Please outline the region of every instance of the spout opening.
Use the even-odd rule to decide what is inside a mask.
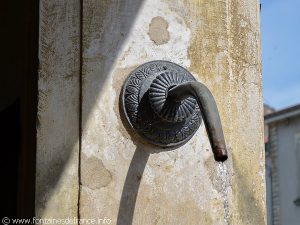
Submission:
[[[223,162],[227,160],[228,158],[227,150],[224,148],[216,148],[214,151],[214,156],[216,161],[221,162]]]
[[[219,162],[223,162],[227,160],[228,158],[228,156],[227,155],[223,155],[221,156],[215,156],[215,160]]]

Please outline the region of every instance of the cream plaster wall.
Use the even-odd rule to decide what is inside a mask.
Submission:
[[[76,35],[79,30],[80,2],[62,1],[48,3],[56,16],[41,11],[42,18],[50,19],[50,24],[57,23],[50,31],[45,25],[41,32],[41,36],[54,41],[54,46],[60,47],[43,49],[49,57],[41,57],[41,64],[48,68],[54,68],[66,75],[68,74],[68,63],[75,66],[82,60],[82,69],[74,67],[77,75],[81,73],[82,83],[75,79],[71,86],[65,85],[65,78],[51,69],[45,82],[42,71],[39,87],[49,89],[54,85],[62,88],[55,92],[46,92],[45,96],[50,97],[40,114],[40,120],[37,170],[40,178],[47,172],[41,162],[60,159],[62,152],[70,153],[61,171],[52,191],[48,191],[46,180],[37,179],[38,190],[43,189],[50,193],[41,199],[37,194],[37,202],[44,202],[37,205],[38,215],[70,216],[78,206],[78,218],[110,219],[112,224],[159,224],[163,225],[170,224],[238,224],[266,224],[265,207],[263,126],[263,111],[261,81],[259,2],[255,0],[222,0],[218,1],[204,0],[111,0],[83,0],[82,9],[82,58],[77,55],[80,44]],[[227,144],[230,154],[229,159],[224,163],[215,163],[210,147],[203,123],[195,136],[182,147],[167,151],[148,145],[141,140],[126,127],[119,110],[119,96],[123,83],[130,71],[143,63],[159,59],[172,61],[190,70],[198,80],[206,84],[214,95],[219,109]],[[50,132],[51,119],[62,122],[56,126],[61,129],[70,128],[70,132],[62,138],[60,131]],[[81,137],[79,145],[79,132],[71,129],[77,126],[80,114],[78,109],[80,88],[81,90]],[[45,107],[49,105],[65,110],[65,114],[59,115]],[[74,99],[73,104],[63,105],[64,99]],[[70,46],[70,42],[76,44],[61,53],[58,49]],[[59,143],[71,143],[61,148],[52,148]],[[71,95],[67,92],[73,88],[77,90]],[[67,188],[71,192],[60,195]],[[62,62],[60,56],[64,56],[67,61]],[[80,147],[79,162],[76,155]],[[55,203],[59,197],[60,207]]]

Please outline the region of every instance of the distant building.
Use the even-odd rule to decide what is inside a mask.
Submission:
[[[264,115],[267,115],[272,113],[276,111],[274,108],[266,104],[264,104]]]
[[[275,109],[270,106],[266,104],[264,104],[264,116],[265,116],[272,113],[276,111]],[[268,131],[268,126],[265,122],[264,127],[264,139],[266,144],[268,142],[268,138],[269,134],[268,136],[269,130]]]
[[[271,110],[273,109],[265,105],[265,128],[266,158],[266,179],[267,195],[268,217],[268,225],[300,225],[300,105],[295,106],[278,111]]]

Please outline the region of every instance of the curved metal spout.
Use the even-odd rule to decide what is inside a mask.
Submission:
[[[180,102],[188,97],[192,96],[196,99],[201,111],[202,115],[207,131],[210,142],[214,156],[216,161],[224,161],[228,158],[227,151],[225,143],[223,131],[221,122],[216,103],[212,94],[207,87],[203,84],[199,82],[194,81],[190,81],[176,86],[170,89],[168,93],[168,98],[174,101]]]

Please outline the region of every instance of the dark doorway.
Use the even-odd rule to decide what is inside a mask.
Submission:
[[[12,218],[30,218],[34,216],[35,161],[36,147],[37,84],[38,70],[38,13],[39,11],[38,0],[19,0],[15,1],[7,0],[1,1],[0,17],[1,29],[1,46],[0,103],[0,147],[1,151],[0,162],[1,188],[0,196],[1,208],[1,217],[5,216]]]

